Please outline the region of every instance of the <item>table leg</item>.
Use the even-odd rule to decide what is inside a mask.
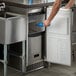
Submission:
[[[7,44],[4,44],[4,76],[7,76]]]
[[[25,73],[26,72],[26,68],[25,59],[25,41],[23,41],[22,44],[22,72]]]

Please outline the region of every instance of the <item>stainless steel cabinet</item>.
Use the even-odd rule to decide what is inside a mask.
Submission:
[[[22,68],[21,66],[22,70],[21,68],[22,72],[25,72],[25,47],[26,33],[26,27],[27,23],[26,25],[27,21],[27,17],[26,16],[13,13],[9,12],[2,12],[4,13],[0,13],[0,44],[3,44],[4,48],[3,46],[3,50],[4,56],[3,54],[3,59],[0,59],[0,63],[1,61],[4,65],[4,76],[7,76],[7,62],[8,62],[7,58],[8,48],[8,44],[10,44],[22,41],[22,59],[21,57],[22,63]]]
[[[12,43],[21,41],[26,40],[26,16],[22,16],[17,14],[5,12],[5,13],[0,15],[0,43],[3,44],[11,44]]]

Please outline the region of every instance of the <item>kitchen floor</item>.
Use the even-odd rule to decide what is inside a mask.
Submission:
[[[74,62],[71,67],[63,66],[62,65],[52,64],[50,68],[46,68],[36,71],[29,73],[25,75],[22,75],[21,73],[14,70],[10,68],[8,68],[8,76],[76,76],[76,62]],[[3,71],[3,67],[1,63],[0,65],[0,76],[3,76],[3,72],[2,74]]]

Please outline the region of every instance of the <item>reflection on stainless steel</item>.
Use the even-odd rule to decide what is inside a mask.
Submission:
[[[42,8],[38,8],[34,9],[29,9],[28,13],[37,13],[42,11]]]
[[[4,44],[8,44],[16,42],[25,40],[26,38],[25,39],[26,35],[25,37],[26,33],[26,19],[24,15],[24,17],[20,15],[11,13],[5,13],[3,14],[4,13],[0,14],[0,43]]]
[[[3,0],[5,1],[17,3],[24,4],[29,4],[29,1],[27,0]],[[33,0],[33,3],[31,4],[35,4],[46,3],[47,0]]]
[[[5,3],[0,3],[0,11],[4,11],[5,7]]]
[[[17,3],[24,4],[28,4],[28,0],[4,0],[4,1]]]

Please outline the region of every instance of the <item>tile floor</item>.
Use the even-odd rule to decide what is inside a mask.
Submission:
[[[54,64],[52,64],[50,68],[46,68],[36,71],[29,73],[25,75],[21,75],[23,74],[10,68],[8,68],[8,76],[76,76],[76,62],[74,62],[71,67],[65,66]],[[3,67],[1,63],[0,66],[0,76],[3,76]]]

